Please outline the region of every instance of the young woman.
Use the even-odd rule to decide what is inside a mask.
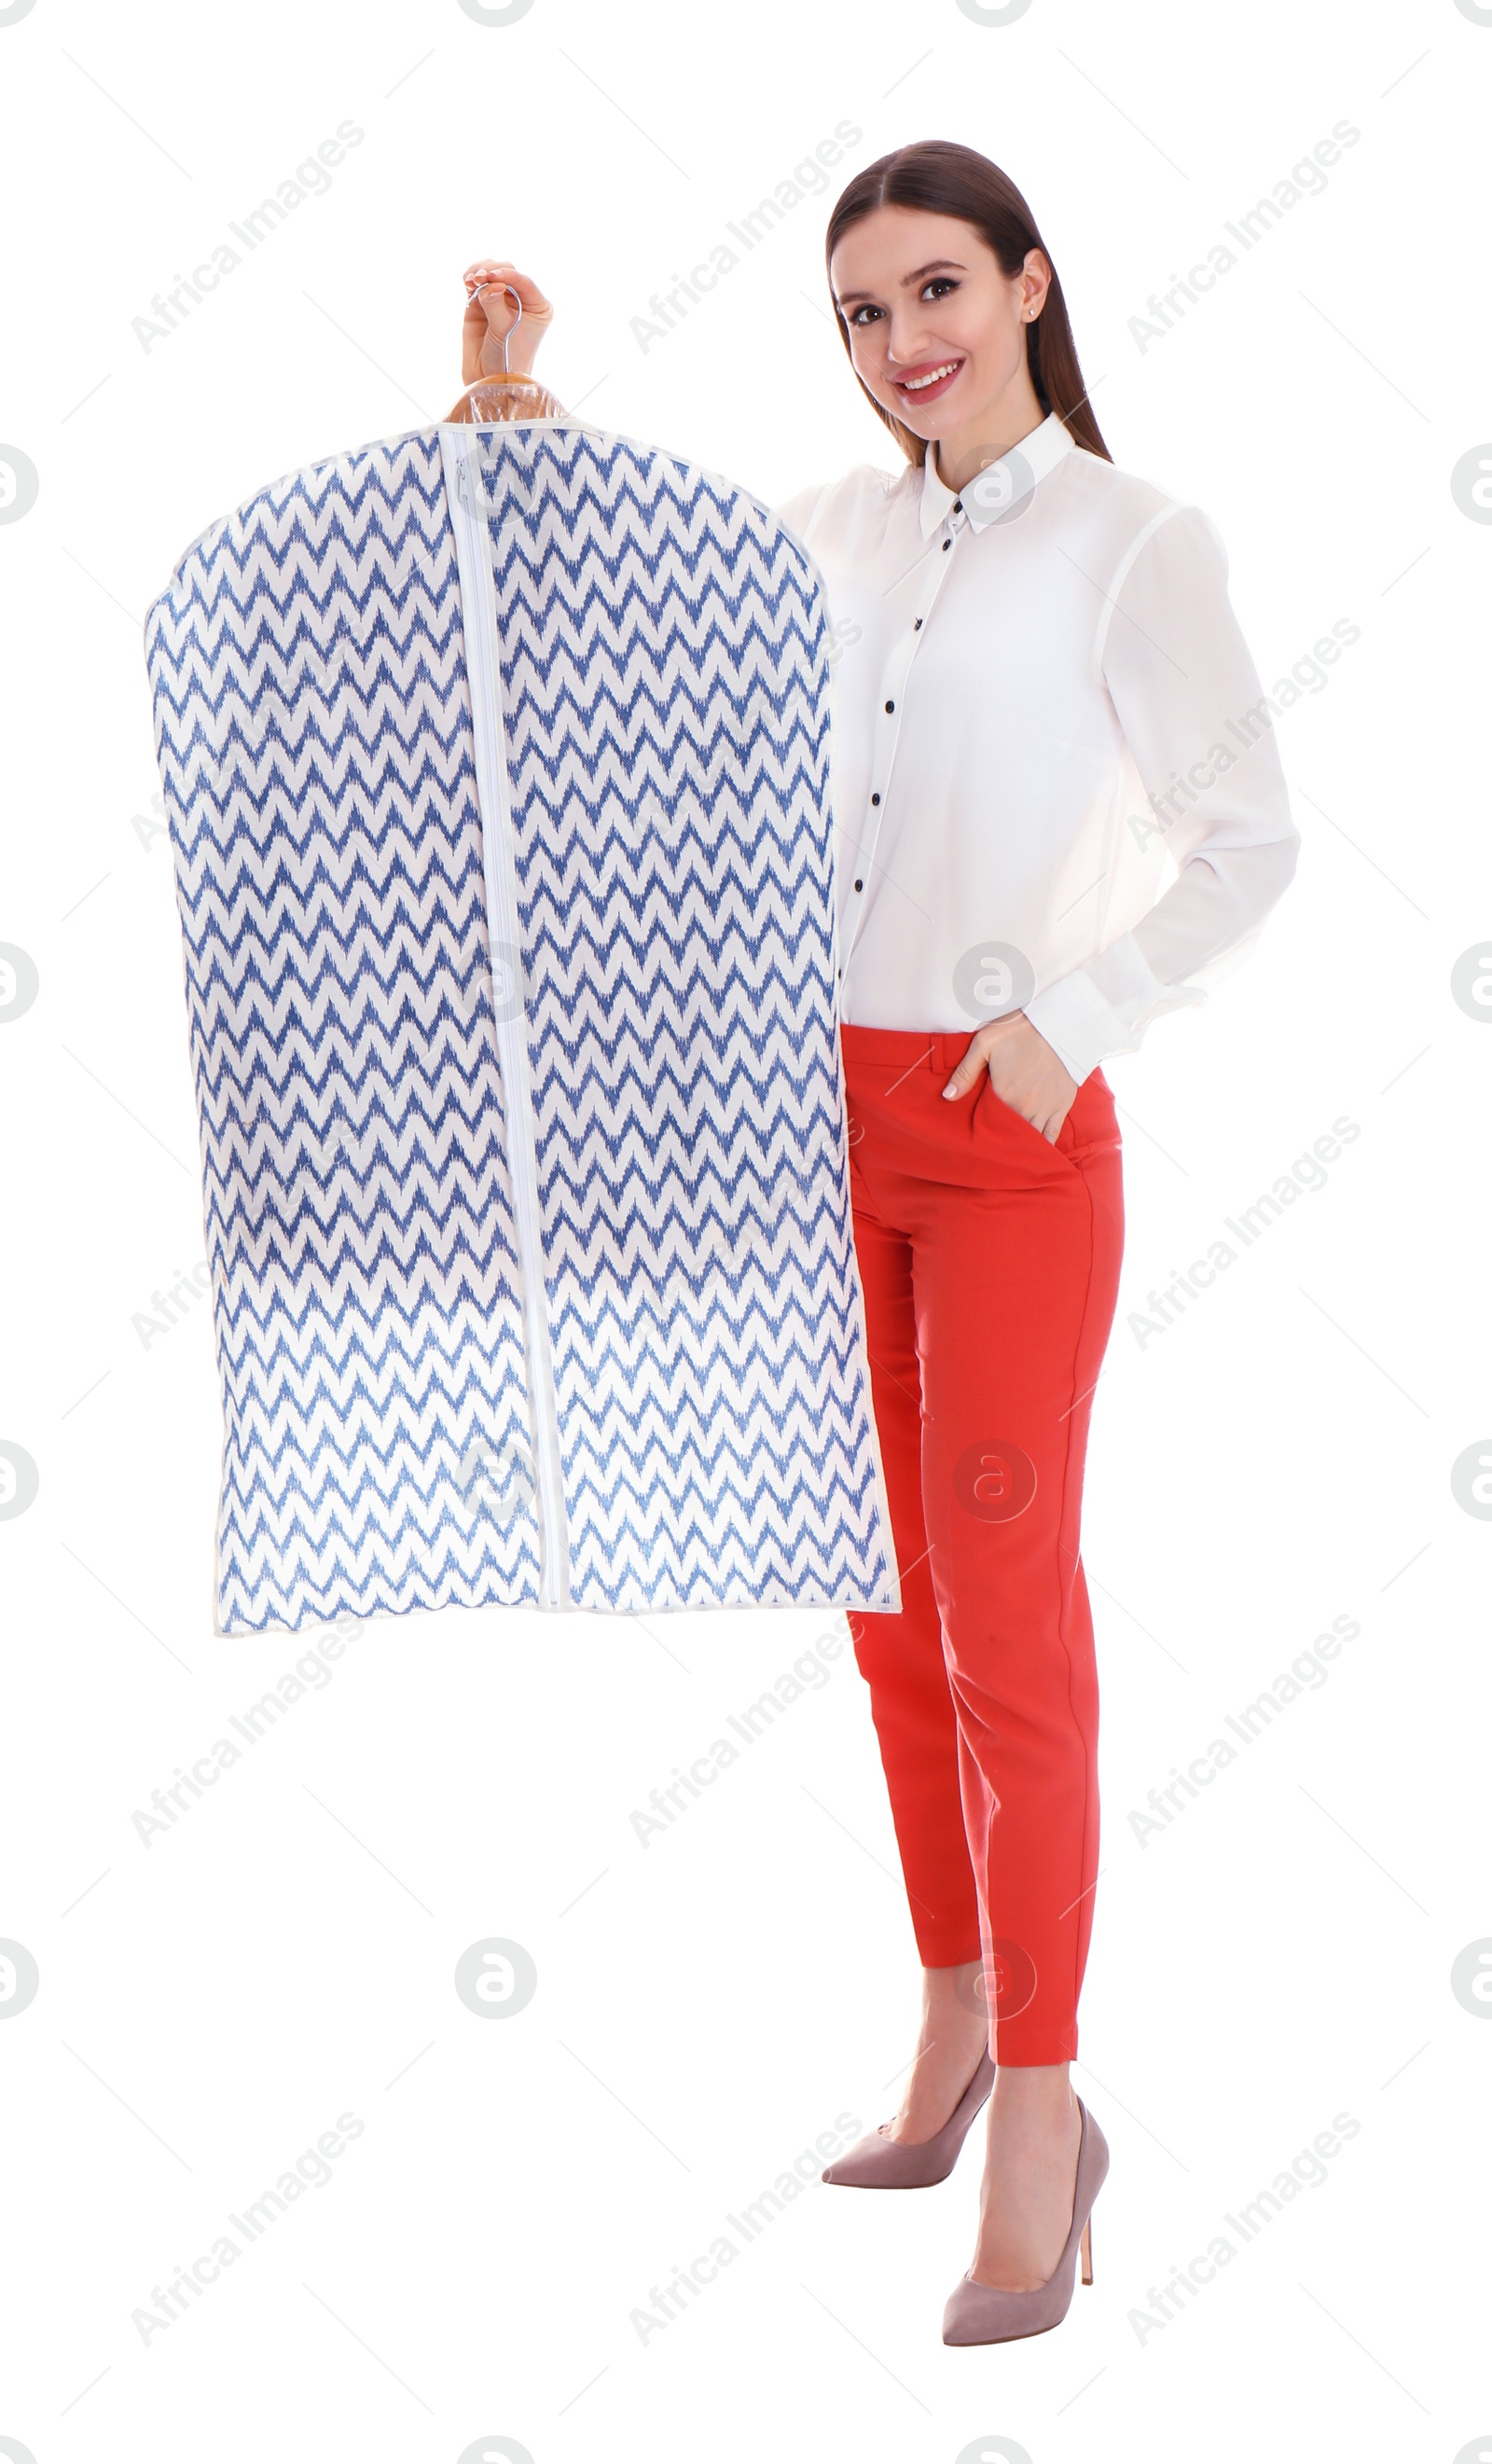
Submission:
[[[931,142],[888,154],[850,181],[829,217],[825,252],[831,304],[856,379],[906,458],[898,476],[866,465],[775,508],[819,564],[836,634],[834,759],[841,1016],[856,1247],[903,1600],[900,1615],[849,1617],[876,1727],[922,1969],[922,2024],[900,2109],[825,2173],[829,2182],[902,2189],[944,2178],[984,2101],[989,2104],[977,2244],[945,2314],[945,2342],[984,2343],[1042,2331],[1064,2316],[1108,2151],[1069,2079],[1097,1871],[1096,1683],[1091,1619],[1078,1551],[1086,1432],[1116,1299],[1123,1234],[1120,1138],[1103,1060],[1133,1049],[1153,1018],[1202,1000],[1221,962],[1237,960],[1291,878],[1298,843],[1261,684],[1227,598],[1225,551],[1206,515],[1114,467],[1086,400],[1060,283],[1024,200],[1003,173],[971,148]],[[513,265],[482,260],[465,281],[511,283],[524,303],[511,363],[528,371],[553,310]],[[512,322],[512,304],[495,290],[467,307],[463,381],[474,381],[487,333]]]

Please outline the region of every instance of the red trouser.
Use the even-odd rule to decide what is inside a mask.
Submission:
[[[867,1682],[918,1949],[925,1967],[982,1960],[994,2057],[1005,2065],[1057,2064],[1077,2053],[1076,2009],[1089,1938],[1098,1850],[1097,1690],[1091,1618],[1079,1552],[1082,1481],[1091,1398],[1115,1309],[1123,1238],[1121,1147],[1111,1092],[1099,1070],[1085,1080],[1054,1145],[997,1095],[985,1071],[956,1103],[940,1092],[971,1041],[968,1033],[917,1033],[843,1025],[855,1247],[865,1294],[872,1388],[903,1594],[900,1614],[849,1614],[857,1662]]]

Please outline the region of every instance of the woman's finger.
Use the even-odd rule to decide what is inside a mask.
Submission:
[[[469,268],[463,278],[469,292],[469,299],[484,287],[497,287],[502,297],[511,289],[521,300],[525,317],[541,319],[552,314],[552,304],[534,280],[510,263],[492,261]]]
[[[975,1036],[959,1063],[946,1083],[942,1092],[945,1098],[952,1100],[959,1098],[976,1083],[986,1068],[991,1040],[983,1029]]]
[[[946,1083],[943,1090],[944,1096],[952,1098],[963,1095],[985,1072],[993,1041],[986,1030],[979,1030],[975,1035],[958,1064]]]

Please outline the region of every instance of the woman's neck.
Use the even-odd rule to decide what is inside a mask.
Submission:
[[[1023,363],[1016,380],[950,436],[930,443],[927,450],[933,456],[935,475],[955,494],[983,469],[1005,455],[1042,424],[1045,416]]]

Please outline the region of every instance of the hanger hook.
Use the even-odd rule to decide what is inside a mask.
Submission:
[[[510,374],[508,355],[510,339],[521,320],[523,303],[515,287],[508,283],[480,283],[471,297],[480,301],[488,291],[499,290],[515,300],[516,312],[512,323],[502,334],[502,375]]]

